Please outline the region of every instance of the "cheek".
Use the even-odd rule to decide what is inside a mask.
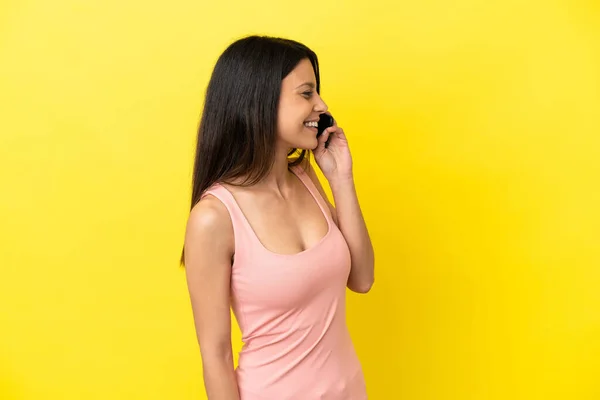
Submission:
[[[303,123],[311,113],[312,107],[309,102],[303,99],[285,97],[281,97],[278,110],[278,137],[288,142],[293,142],[304,136],[305,132]]]
[[[303,128],[304,116],[296,110],[291,110],[282,110],[278,116],[278,130],[281,136],[285,136],[294,135],[298,133]]]
[[[299,135],[301,128],[299,128],[297,124],[289,120],[285,121],[281,121],[279,125],[278,134],[279,137],[287,141],[293,141]]]

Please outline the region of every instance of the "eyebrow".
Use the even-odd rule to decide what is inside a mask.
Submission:
[[[303,83],[296,88],[297,89],[303,86],[309,86],[309,87],[314,89],[315,88],[315,84],[311,82],[306,82],[304,83]]]

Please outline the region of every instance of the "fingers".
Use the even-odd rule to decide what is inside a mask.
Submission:
[[[332,126],[325,129],[322,134],[319,138],[319,147],[322,147],[327,148],[327,146],[330,140],[333,136],[334,135],[337,128],[336,126]]]
[[[342,128],[336,126],[337,130],[336,128],[335,134],[337,138],[338,137],[342,139],[346,139],[345,134]]]

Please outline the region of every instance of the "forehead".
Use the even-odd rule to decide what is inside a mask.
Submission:
[[[298,64],[284,79],[283,82],[284,85],[288,85],[294,88],[305,83],[312,83],[314,86],[316,83],[316,79],[312,65],[308,59],[302,59]]]

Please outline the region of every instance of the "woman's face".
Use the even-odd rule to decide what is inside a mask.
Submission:
[[[319,114],[326,112],[328,108],[316,91],[316,79],[312,65],[308,59],[303,59],[282,81],[281,91],[278,114],[278,139],[286,148],[314,149],[318,146],[316,125],[319,119]]]

